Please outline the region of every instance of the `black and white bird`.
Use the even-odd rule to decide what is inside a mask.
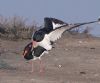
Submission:
[[[49,49],[50,51],[52,47],[54,41],[58,39],[58,38],[62,35],[56,32],[56,34],[52,31],[59,27],[64,25],[68,25],[68,24],[64,22],[54,18],[46,18],[48,17],[44,18],[44,28],[40,29],[41,30],[36,31],[32,37],[32,42],[30,43],[26,46],[25,46],[23,54],[24,58],[28,60],[33,60],[31,61],[38,59],[39,59],[40,63],[41,63],[41,57],[44,53],[48,53]],[[49,39],[49,35],[47,34],[50,34],[52,40]],[[53,38],[55,37],[52,37],[54,33],[54,35],[56,35],[54,40]],[[33,62],[32,64],[32,72],[33,70]],[[50,32],[53,32],[51,35]],[[58,36],[56,39],[57,34]],[[62,33],[62,32],[63,31],[59,32]]]
[[[57,39],[61,38],[62,34],[66,31],[68,31],[74,28],[78,27],[82,25],[88,24],[95,23],[100,21],[100,19],[96,21],[82,23],[70,24],[64,22],[60,20],[53,18],[45,17],[44,20],[44,28],[40,29],[33,34],[32,38],[32,42],[25,47],[23,55],[24,55],[24,59],[26,57],[27,60],[33,59],[34,60],[38,59],[36,58],[41,59],[41,56],[46,52],[47,52],[53,48],[53,41],[54,43]],[[31,48],[28,50],[27,52],[27,48]]]
[[[83,25],[88,24],[99,22],[100,19],[96,21],[82,23],[70,24],[64,22],[60,20],[54,18],[50,18],[46,17],[45,19],[44,17],[44,28],[41,29],[37,31],[33,34],[32,39],[33,47],[35,47],[40,46],[44,48],[48,51],[51,50],[53,45],[52,42],[54,42],[58,39],[61,38],[62,34],[66,31],[68,31],[72,29]]]

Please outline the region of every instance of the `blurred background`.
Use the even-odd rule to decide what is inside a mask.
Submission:
[[[0,0],[0,27],[4,27],[5,29],[5,26],[9,28],[13,27],[15,28],[20,26],[21,28],[26,27],[36,28],[42,26],[44,21],[44,17],[52,17],[63,20],[64,21],[68,23],[79,23],[84,22],[93,21],[98,19],[100,15],[100,0]],[[90,33],[95,36],[98,37],[100,37],[100,26],[97,22],[96,24],[88,25],[82,27],[88,27]],[[11,32],[17,37],[16,33],[12,28]],[[30,37],[31,35],[33,30],[32,28],[31,32],[27,32],[30,33]],[[20,33],[21,32],[17,33],[20,34]]]

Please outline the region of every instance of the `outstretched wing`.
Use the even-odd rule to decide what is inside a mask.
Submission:
[[[66,25],[66,24],[62,26],[58,27],[51,31],[48,35],[50,39],[50,41],[54,41],[53,42],[60,38],[63,32],[68,31],[74,28],[84,25],[94,23],[99,22],[99,20],[95,21],[87,22],[83,23],[79,23]]]
[[[62,26],[66,26],[70,25],[58,19],[49,17],[45,17],[44,20],[44,28],[48,33],[48,34],[50,41],[54,41],[60,38],[62,34],[66,29],[65,27],[60,27]]]
[[[68,24],[67,24],[57,19],[53,18],[45,18],[45,27],[41,29],[38,31],[37,30],[38,34],[35,34],[37,35],[33,37],[36,37],[32,39],[35,41],[39,38],[40,38],[40,40],[36,42],[39,43],[37,45],[42,47],[46,49],[47,50],[51,50],[52,46],[50,42],[53,42],[60,38],[65,31],[68,31],[72,29],[86,24],[89,24],[94,23],[99,21],[86,22],[84,23]],[[44,34],[41,34],[42,33]],[[41,37],[42,36],[44,37]]]
[[[48,30],[49,28],[49,32],[50,32],[57,28],[66,24],[67,26],[68,24],[62,21],[55,18],[45,17],[44,20],[44,28]]]
[[[60,38],[61,38],[62,34],[68,29],[71,27],[69,26],[65,26],[63,27],[57,28],[52,31],[48,34],[50,41],[54,41],[53,42]]]

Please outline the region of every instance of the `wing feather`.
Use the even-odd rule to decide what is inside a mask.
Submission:
[[[57,28],[58,27],[62,26],[66,24],[68,24],[58,19],[49,17],[45,17],[44,20],[44,26],[45,28],[49,28],[50,30],[51,31]]]
[[[67,31],[65,30],[69,28],[66,27],[63,27],[56,29],[48,34],[48,35],[50,39],[50,41],[54,41],[53,42],[60,38],[61,38],[62,35],[64,31]]]

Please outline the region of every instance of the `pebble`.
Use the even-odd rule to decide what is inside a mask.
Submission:
[[[61,65],[57,66],[60,68],[63,66]]]

